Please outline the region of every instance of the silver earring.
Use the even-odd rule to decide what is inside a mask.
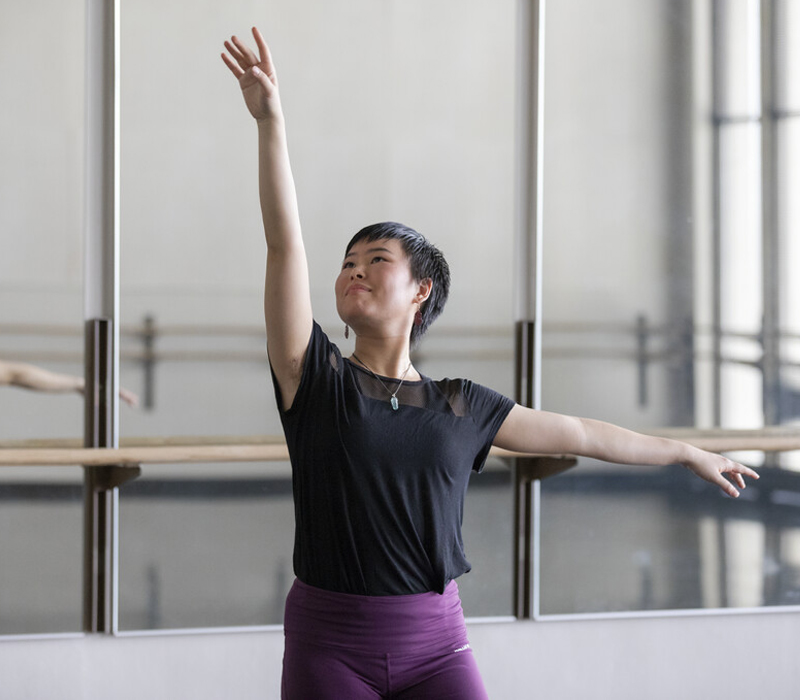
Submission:
[[[349,327],[346,323],[345,328],[344,335],[345,339],[349,339],[350,331]]]

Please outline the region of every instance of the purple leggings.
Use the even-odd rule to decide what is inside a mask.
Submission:
[[[488,700],[487,695],[468,641],[457,585],[452,580],[442,595],[431,593],[397,596],[363,596],[324,591],[296,580],[287,598],[285,614],[285,646],[281,698],[285,700],[408,700],[415,699]]]

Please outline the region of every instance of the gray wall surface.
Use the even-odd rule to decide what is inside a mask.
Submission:
[[[796,662],[796,651],[800,644],[800,617],[794,613],[607,620],[470,624],[470,639],[492,700],[673,700],[677,698],[689,700],[796,700],[800,691],[800,667]],[[45,641],[0,641],[0,700],[173,700],[180,697],[196,700],[274,700],[278,699],[283,637],[280,630],[231,634],[120,638],[82,638]]]

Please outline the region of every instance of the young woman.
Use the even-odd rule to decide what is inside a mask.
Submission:
[[[419,373],[410,360],[410,347],[441,312],[449,291],[449,270],[441,253],[417,232],[391,221],[362,228],[348,244],[335,288],[338,314],[355,337],[355,351],[346,359],[313,320],[307,265],[289,159],[275,68],[263,36],[253,28],[257,53],[236,37],[226,42],[222,59],[239,82],[246,104],[258,128],[260,200],[267,243],[265,314],[269,360],[292,463],[296,527],[294,557],[296,580],[286,601],[282,698],[287,699],[446,698],[476,700],[487,697],[469,646],[455,578],[470,569],[463,552],[460,528],[464,494],[471,470],[480,470],[492,444],[518,452],[584,455],[617,463],[660,464],[680,463],[734,497],[745,485],[743,475],[758,478],[752,469],[679,442],[640,435],[606,423],[531,410],[468,380],[433,381]]]

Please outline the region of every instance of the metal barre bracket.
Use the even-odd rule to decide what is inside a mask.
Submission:
[[[109,465],[107,466],[83,466],[87,473],[91,472],[91,481],[93,490],[98,491],[107,491],[121,486],[138,478],[141,474],[141,469],[140,465]]]
[[[83,625],[86,632],[113,634],[117,631],[118,607],[118,487],[138,477],[142,473],[139,465],[84,466],[84,586]]]

